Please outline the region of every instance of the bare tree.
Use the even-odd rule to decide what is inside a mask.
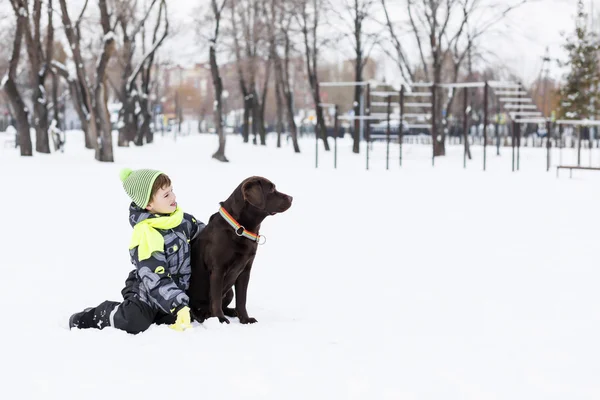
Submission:
[[[266,19],[267,33],[269,42],[270,56],[274,64],[275,74],[281,93],[284,99],[289,133],[293,143],[294,151],[299,153],[300,149],[297,138],[297,127],[294,118],[294,95],[290,75],[290,61],[292,49],[291,30],[292,22],[294,18],[294,5],[284,2],[279,5],[277,0],[269,0],[269,2],[265,2],[264,11]],[[280,53],[279,47],[283,47],[283,57]]]
[[[151,4],[138,21],[136,14],[137,0],[122,0],[117,18],[122,36],[123,50],[119,61],[122,69],[121,82],[118,88],[112,85],[122,104],[119,114],[119,146],[128,146],[132,140],[136,146],[144,145],[144,138],[152,140],[150,129],[151,116],[148,101],[150,86],[151,67],[153,63],[154,55],[168,34],[168,21],[165,0],[160,1],[157,20],[153,33],[152,42],[149,52],[145,52],[145,23],[158,0],[152,0]],[[141,40],[143,56],[135,68],[133,62],[137,44]],[[163,33],[159,38],[158,33],[160,25],[164,25]],[[140,73],[142,78],[140,87],[136,81]],[[133,24],[133,30],[128,28]],[[164,19],[164,23],[160,22]]]
[[[149,98],[153,89],[152,84],[152,71],[155,64],[155,57],[157,49],[161,46],[163,42],[169,34],[169,24],[166,0],[161,0],[161,4],[152,36],[152,43],[147,53],[144,45],[144,60],[142,60],[141,75],[141,94],[140,98],[143,120],[140,129],[141,135],[146,137],[147,143],[153,143],[153,131],[150,127],[151,118]],[[163,32],[160,37],[158,35],[161,24],[161,15],[164,20]],[[159,85],[155,79],[154,85]],[[142,42],[145,43],[145,38],[143,37]],[[145,31],[142,31],[144,35],[145,37]]]
[[[28,24],[27,8],[27,4],[25,0],[11,0],[11,4],[15,13],[16,19],[15,25],[16,29],[14,39],[12,52],[9,64],[9,68],[2,85],[7,95],[12,113],[15,118],[20,150],[22,156],[32,156],[32,145],[30,133],[29,112],[17,87],[17,70],[20,59],[22,39]]]
[[[219,66],[217,62],[217,48],[219,41],[220,25],[222,21],[223,10],[228,0],[224,0],[218,5],[217,0],[211,0],[211,4],[213,23],[212,35],[210,39],[209,59],[212,79],[215,93],[216,111],[216,120],[217,132],[219,139],[219,147],[212,157],[220,161],[225,162],[229,161],[225,155],[225,151],[226,139],[223,127],[223,107],[222,103],[223,83],[219,70]]]
[[[245,143],[249,142],[250,118],[252,115],[252,125],[254,136],[254,144],[256,144],[257,125],[256,110],[257,106],[256,81],[259,36],[257,31],[261,25],[257,22],[260,17],[258,11],[257,6],[260,0],[247,0],[249,1],[230,0],[231,22],[231,35],[233,39],[235,58],[236,56],[236,66],[240,90],[244,98],[243,104],[244,108],[242,135]]]
[[[48,111],[47,107],[49,100],[46,95],[45,85],[45,81],[48,74],[51,61],[54,41],[54,30],[52,20],[53,9],[52,0],[47,0],[47,20],[46,51],[43,50],[44,40],[41,33],[42,0],[34,0],[32,20],[27,17],[24,35],[28,57],[30,65],[29,71],[31,84],[33,89],[32,95],[32,99],[34,118],[34,126],[36,133],[36,151],[43,153],[50,153],[48,131],[49,126],[48,117]],[[30,30],[33,25],[33,32]]]
[[[319,49],[323,47],[328,40],[319,41],[318,29],[321,23],[320,14],[324,7],[324,0],[300,0],[298,18],[304,41],[307,74],[313,98],[317,120],[316,131],[323,141],[325,150],[330,151],[327,135],[319,86],[318,69]]]
[[[365,25],[372,17],[376,0],[344,0],[344,4],[343,12],[339,13],[340,20],[346,27],[344,35],[350,38],[355,53],[354,68],[354,81],[358,83],[363,83],[363,71],[372,50],[378,42],[379,37],[379,33],[375,32],[369,32]],[[355,116],[360,115],[363,104],[363,97],[364,85],[356,85],[354,88],[354,112]],[[357,118],[354,122],[353,143],[353,153],[359,153],[360,149],[360,122]],[[364,122],[368,125],[368,120]]]

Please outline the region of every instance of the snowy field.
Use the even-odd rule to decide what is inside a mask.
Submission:
[[[226,153],[232,162],[224,165],[209,158],[217,145],[214,134],[158,139],[154,145],[115,150],[116,163],[96,163],[76,133],[70,133],[65,153],[21,158],[15,149],[0,147],[3,270],[0,286],[2,348],[1,399],[236,399],[571,400],[600,398],[600,213],[600,172],[575,171],[571,180],[566,172],[546,171],[544,149],[521,149],[521,172],[511,173],[510,148],[503,148],[500,158],[488,147],[488,170],[483,173],[481,148],[477,146],[466,170],[462,166],[462,148],[455,146],[431,168],[430,146],[405,146],[402,170],[394,160],[390,171],[385,171],[385,146],[374,146],[370,171],[365,171],[365,154],[351,155],[348,142],[340,141],[338,170],[334,170],[332,156],[321,151],[321,168],[314,169],[314,140],[301,140],[302,154],[294,154],[289,146],[278,150],[272,137],[267,147],[254,147],[229,136]],[[70,314],[107,299],[117,300],[131,266],[127,250],[131,229],[128,223],[128,199],[117,176],[121,167],[162,169],[172,177],[180,206],[205,222],[244,177],[261,174],[277,184],[278,189],[295,197],[290,211],[267,219],[261,229],[268,242],[259,249],[249,286],[248,311],[259,323],[245,327],[235,320],[224,327],[212,319],[183,333],[158,325],[135,337],[114,329],[69,331],[66,324]],[[594,148],[591,162],[600,167],[600,150]],[[557,150],[553,151],[553,164],[559,163]],[[575,154],[565,151],[563,163]],[[584,166],[591,159],[584,151]],[[397,161],[398,148],[390,152]]]

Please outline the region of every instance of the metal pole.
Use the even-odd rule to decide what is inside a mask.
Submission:
[[[369,156],[370,148],[369,150],[370,144],[370,127],[369,120],[365,118],[364,123],[365,130],[366,148],[366,170],[369,170]],[[366,110],[365,115],[370,117],[370,82],[366,87]]]
[[[468,117],[467,113],[468,101],[468,88],[465,87],[463,90],[463,129],[464,145],[463,164],[463,168],[466,168],[466,164],[468,144]]]
[[[389,170],[389,161],[390,139],[390,125],[391,103],[391,96],[387,95],[387,134],[386,155],[386,170]]]
[[[512,170],[514,173],[515,169],[515,140],[516,134],[517,124],[513,119],[512,124],[511,140],[512,154]]]
[[[551,170],[550,169],[550,163],[551,135],[551,122],[552,121],[548,120],[546,125],[547,133],[547,141],[546,145],[547,149],[547,171]]]
[[[319,127],[318,122],[317,125],[315,127],[315,168],[318,168],[318,157],[319,143],[318,133]],[[321,105],[317,105],[318,112],[320,113],[321,111]]]
[[[489,86],[487,81],[485,81],[484,90],[484,106],[483,129],[483,144],[484,148],[483,161],[483,170],[486,171],[486,160],[487,138],[487,134],[488,112],[488,90]]]
[[[338,110],[338,106],[336,103],[335,108],[335,112],[334,133],[334,169],[337,169],[337,140],[339,133],[339,129]]]
[[[432,123],[431,133],[432,143],[432,166],[436,165],[435,164],[435,151],[436,141],[435,143],[436,138],[435,137],[437,133],[437,128],[436,117],[437,113],[436,106],[436,85],[434,82],[431,86],[432,96],[432,109],[431,107]]]
[[[402,159],[403,137],[403,116],[404,94],[405,88],[403,84],[401,87],[400,93],[399,106],[400,117],[399,122],[400,120],[399,133],[399,165],[402,166]]]
[[[497,156],[501,155],[500,154],[500,146],[499,127],[500,111],[499,107],[499,103],[497,99],[496,100],[496,116],[495,129],[495,133],[497,152]]]
[[[518,124],[517,139],[517,171],[520,170],[520,151],[521,137],[521,133],[522,125],[520,124]]]

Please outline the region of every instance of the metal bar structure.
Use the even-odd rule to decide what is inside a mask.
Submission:
[[[405,91],[404,96],[409,97],[430,97],[433,95],[429,92],[406,92]]]
[[[600,120],[558,120],[554,122],[558,125],[572,125],[572,126],[576,125],[593,126],[600,126]]]
[[[550,169],[551,155],[551,131],[552,125],[550,120],[549,119],[546,123],[546,128],[547,132],[546,136],[547,142],[546,140],[547,156],[547,173]]]
[[[519,89],[522,87],[517,83],[512,82],[496,81],[488,81],[488,84],[493,88],[511,89],[511,88],[515,89]]]
[[[518,125],[516,121],[513,120],[512,127],[511,137],[512,157],[512,170],[514,173],[515,169],[515,144],[516,130]]]
[[[468,89],[466,86],[463,90],[463,134],[464,140],[463,163],[463,168],[466,168],[466,163],[469,143],[468,142],[468,111],[467,113],[468,107]]]
[[[487,135],[488,113],[488,98],[489,86],[486,80],[484,87],[484,105],[483,128],[483,147],[484,145],[483,152],[483,171],[486,171],[487,141]]]
[[[432,107],[432,103],[405,103],[405,106],[408,107],[415,107],[430,108]]]
[[[336,103],[335,107],[334,122],[334,169],[337,169],[337,141],[339,134],[339,127],[338,110],[338,106]]]
[[[432,125],[431,129],[432,145],[432,166],[435,166],[435,151],[437,130],[436,105],[436,86],[431,84],[432,104]]]
[[[318,129],[319,128],[315,129],[315,168],[318,168],[318,162],[319,140]],[[320,103],[317,106],[318,112],[321,113],[322,113],[322,107]]]
[[[508,110],[514,109],[518,110],[535,109],[537,110],[537,106],[532,104],[508,104],[504,105],[504,108]]]
[[[391,96],[396,94],[396,92],[388,91],[372,91],[371,94],[371,96],[382,97],[386,97]]]
[[[338,119],[343,120],[377,120],[379,121],[385,119],[385,117],[367,116],[357,116],[359,117],[353,116],[348,116],[342,115],[338,117]]]
[[[523,98],[519,97],[515,98],[507,97],[502,97],[498,99],[500,102],[519,103],[523,102],[527,103],[531,103],[532,101],[531,99],[527,98]]]
[[[510,118],[515,118],[519,116],[523,116],[525,117],[530,116],[535,117],[539,117],[543,115],[542,112],[536,111],[517,111],[515,112],[511,112],[508,114],[512,117]]]
[[[519,123],[535,123],[540,124],[544,123],[544,125],[547,121],[547,118],[543,117],[539,117],[537,118],[515,118],[514,120]]]
[[[386,137],[387,141],[386,148],[386,170],[389,170],[389,161],[390,141],[390,124],[391,104],[391,97],[388,97],[387,106],[387,111],[388,115],[387,122],[387,128]]]
[[[464,82],[462,83],[441,83],[437,85],[437,86],[445,88],[479,88],[484,87],[485,83],[483,82]]]
[[[404,110],[404,106],[405,86],[401,85],[399,100],[399,111],[400,115],[399,124],[399,166],[402,167],[402,158],[403,140],[404,114],[403,116]]]
[[[513,91],[504,91],[501,90],[493,92],[498,96],[507,95],[509,96],[514,95],[528,95],[528,92],[519,90]]]
[[[500,112],[499,103],[500,102],[496,101],[496,108],[495,129],[495,136],[496,142],[497,156],[500,156],[500,145],[499,128],[499,124]]]
[[[369,150],[371,140],[370,135],[370,129],[369,118],[365,120],[365,129],[364,134],[365,132],[366,146],[366,170],[369,170],[369,158],[370,148]],[[366,98],[365,111],[366,117],[371,115],[370,107],[371,108],[370,84],[368,84],[366,90],[367,88]]]

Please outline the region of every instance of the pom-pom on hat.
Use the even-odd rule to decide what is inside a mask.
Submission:
[[[128,168],[123,168],[120,172],[119,176],[123,184],[124,189],[133,202],[139,207],[143,209],[148,205],[153,184],[156,179],[162,172],[156,170],[146,169],[132,170]]]

